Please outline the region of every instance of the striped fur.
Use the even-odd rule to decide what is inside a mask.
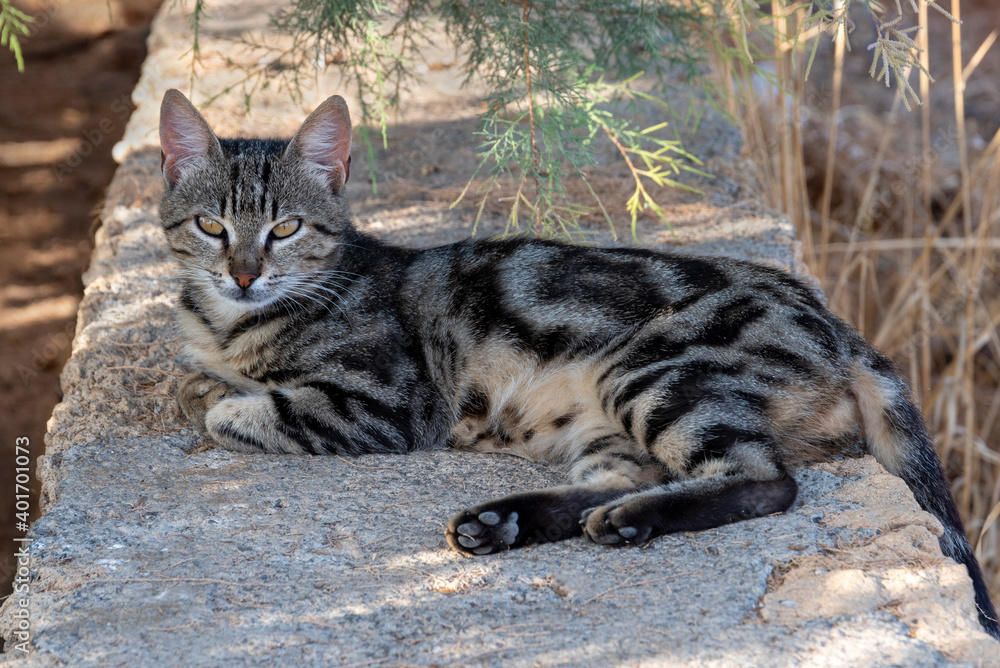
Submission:
[[[291,141],[218,140],[184,96],[172,91],[164,100],[161,122],[167,188],[160,207],[164,231],[185,273],[177,315],[194,368],[177,393],[181,409],[202,433],[233,451],[314,454],[399,453],[443,447],[514,454],[565,468],[569,485],[495,499],[453,517],[445,534],[456,550],[475,555],[582,535],[602,544],[636,544],[663,533],[704,529],[786,510],[797,492],[791,469],[834,457],[869,452],[910,486],[921,506],[941,519],[943,552],[968,566],[983,626],[1000,636],[988,594],[922,419],[893,365],[827,309],[811,287],[782,271],[746,262],[632,249],[593,249],[527,239],[469,241],[421,251],[388,246],[353,229],[341,190],[349,169],[350,124],[343,101],[334,97],[314,112]],[[214,236],[198,226],[199,216],[219,222],[226,231]],[[283,220],[298,224],[297,232],[282,238],[274,232]]]

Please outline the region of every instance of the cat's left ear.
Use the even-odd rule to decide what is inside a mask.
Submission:
[[[306,120],[290,142],[289,151],[293,151],[312,167],[335,193],[348,181],[351,158],[351,123],[347,104],[341,96],[332,96],[322,103]]]

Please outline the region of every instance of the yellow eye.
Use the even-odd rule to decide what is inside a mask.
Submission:
[[[221,236],[225,233],[225,229],[222,224],[215,220],[205,216],[197,215],[199,216],[195,216],[195,222],[203,232],[212,236]]]
[[[271,235],[276,238],[284,238],[290,236],[298,230],[301,224],[301,220],[297,219],[290,219],[277,224],[271,231]]]

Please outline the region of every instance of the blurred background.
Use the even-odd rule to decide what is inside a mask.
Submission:
[[[13,574],[15,523],[14,441],[26,435],[31,441],[32,465],[42,451],[47,419],[60,396],[58,375],[71,350],[77,306],[82,294],[81,276],[89,262],[93,235],[104,193],[117,165],[111,158],[112,147],[123,133],[132,108],[130,98],[144,58],[147,30],[161,0],[22,0],[14,5],[35,17],[30,36],[22,40],[26,72],[19,74],[13,57],[4,48],[0,54],[0,439],[0,596],[8,595]],[[31,516],[37,516],[37,487],[32,493]]]
[[[851,51],[824,35],[807,80],[808,51],[791,58],[793,43],[762,45],[774,52],[773,71],[781,87],[753,84],[753,109],[744,115],[745,152],[760,170],[766,203],[792,217],[809,271],[819,279],[833,311],[855,326],[894,361],[907,378],[928,423],[970,537],[995,600],[1000,599],[1000,531],[995,524],[1000,507],[1000,176],[1000,6],[994,0],[954,0],[938,3],[960,23],[925,5],[920,12],[902,1],[903,25],[926,27],[910,36],[924,49],[921,59],[933,80],[914,71],[908,80],[923,103],[907,110],[895,89],[871,79],[873,24],[859,2],[852,5]],[[805,19],[806,5],[773,2],[770,9],[785,7],[788,35]]]

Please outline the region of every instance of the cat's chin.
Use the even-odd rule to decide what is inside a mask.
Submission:
[[[261,310],[272,304],[276,300],[269,298],[265,298],[249,295],[242,295],[232,296],[220,293],[213,301],[212,307],[218,317],[224,321],[233,322],[247,315]]]
[[[249,313],[260,310],[270,305],[276,300],[272,298],[246,295],[242,295],[237,297],[225,297],[225,299],[234,309],[243,311],[245,313]]]
[[[230,287],[216,286],[215,293],[218,301],[225,303],[228,307],[249,312],[263,308],[275,301],[274,297],[269,294],[270,290],[260,289],[255,285],[245,292],[237,289],[230,289]]]

